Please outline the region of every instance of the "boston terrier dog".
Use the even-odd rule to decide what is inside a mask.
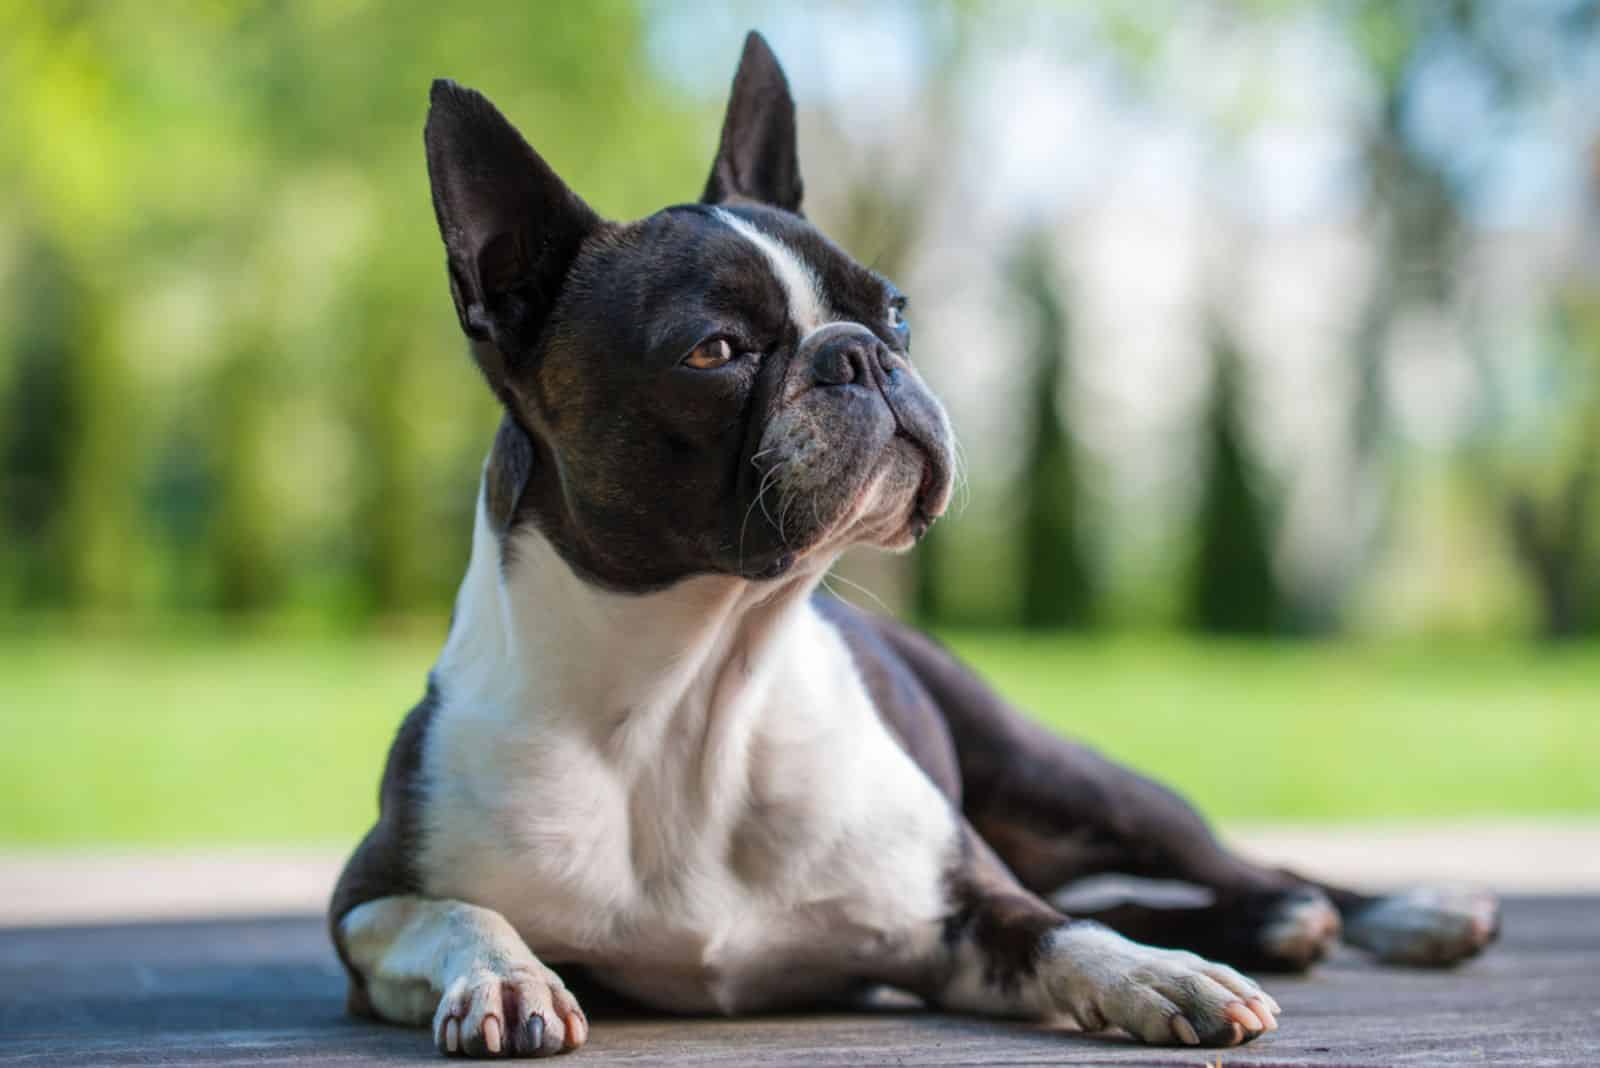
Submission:
[[[845,1001],[872,987],[896,987],[947,1011],[1073,1021],[1084,1031],[1118,1028],[1144,1042],[1227,1047],[1276,1029],[1279,1005],[1240,970],[1305,970],[1340,938],[1387,961],[1444,966],[1478,953],[1497,933],[1498,905],[1489,895],[1432,891],[1373,898],[1235,857],[1174,793],[1043,729],[1004,702],[930,638],[814,594],[829,565],[852,544],[906,550],[945,509],[952,485],[952,436],[944,411],[911,362],[907,300],[890,281],[856,262],[804,219],[793,99],[764,39],[750,34],[736,76],[718,151],[702,198],[627,224],[601,219],[482,95],[447,81],[434,83],[425,134],[427,162],[458,320],[504,413],[482,475],[470,561],[443,651],[389,753],[378,821],[347,863],[329,917],[354,1012],[431,1028],[438,1051],[469,1056],[541,1056],[582,1047],[590,1026],[573,990],[580,981],[655,1009],[736,1014]],[[1210,903],[1178,909],[1127,904],[1068,917],[1047,898],[1074,880],[1105,871],[1185,881],[1209,890]]]

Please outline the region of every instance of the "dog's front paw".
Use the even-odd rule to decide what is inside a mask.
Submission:
[[[1047,983],[1054,1000],[1072,1014],[1086,1031],[1117,1027],[1148,1043],[1218,1046],[1239,1045],[1277,1027],[1278,1004],[1255,983],[1231,968],[1182,951],[1163,950],[1135,943],[1097,924],[1079,922],[1055,934],[1040,966],[1048,969]]]
[[[532,965],[519,964],[500,969],[480,968],[457,977],[450,983],[436,1010],[433,1025],[434,1042],[441,1053],[474,1057],[526,1057],[551,1055],[578,1048],[588,1037],[588,1023],[574,996],[552,971],[536,963]]]
[[[1372,953],[1384,963],[1429,967],[1450,966],[1477,955],[1498,936],[1500,925],[1499,902],[1493,894],[1476,889],[1427,887],[1381,897],[1345,919],[1345,941]]]

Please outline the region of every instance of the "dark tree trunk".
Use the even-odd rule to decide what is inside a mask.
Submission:
[[[1214,390],[1205,430],[1205,447],[1208,452],[1207,475],[1201,503],[1198,545],[1189,591],[1188,623],[1200,631],[1222,634],[1261,635],[1274,632],[1283,622],[1283,601],[1272,563],[1270,526],[1263,503],[1258,495],[1241,422],[1239,392],[1240,360],[1225,342],[1214,345],[1216,362]]]
[[[1023,572],[1021,614],[1024,626],[1041,629],[1089,627],[1094,621],[1094,592],[1090,569],[1086,561],[1079,517],[1079,488],[1073,446],[1062,420],[1063,384],[1068,382],[1068,324],[1065,302],[1049,262],[1049,244],[1041,238],[1026,250],[1017,268],[1017,287],[1033,312],[1035,337],[1031,361],[1033,368],[1033,439],[1024,474],[1024,504],[1021,526]]]
[[[1508,508],[1509,525],[1518,556],[1533,578],[1540,602],[1542,635],[1549,640],[1569,640],[1600,632],[1600,581],[1592,560],[1590,539],[1596,471],[1592,460],[1566,480],[1551,515],[1544,515],[1532,495],[1526,492],[1513,493]]]

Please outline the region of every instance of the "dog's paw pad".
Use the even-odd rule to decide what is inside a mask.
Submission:
[[[488,1057],[528,1057],[552,1055],[580,1047],[588,1037],[588,1024],[574,997],[548,968],[514,967],[501,972],[481,970],[457,977],[440,1000],[432,1027],[437,1050],[449,1056]]]
[[[1339,913],[1326,896],[1314,890],[1287,893],[1267,914],[1259,938],[1262,963],[1271,970],[1304,971],[1326,957],[1340,937],[1341,925]]]
[[[1497,897],[1485,891],[1458,887],[1426,887],[1382,897],[1349,917],[1345,927],[1345,940],[1372,953],[1383,963],[1428,967],[1450,966],[1477,955],[1499,935],[1500,913]]]
[[[1158,949],[1134,943],[1108,932],[1075,939],[1069,928],[1048,965],[1056,972],[1050,983],[1054,997],[1089,1031],[1114,1026],[1147,1043],[1218,1047],[1240,1045],[1277,1028],[1278,1004],[1253,981],[1231,968],[1185,952]]]

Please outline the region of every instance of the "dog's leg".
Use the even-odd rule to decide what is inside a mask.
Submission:
[[[1326,957],[1341,935],[1342,915],[1325,891],[1293,875],[1250,862],[1227,850],[1200,815],[1171,790],[1040,729],[1025,744],[1034,765],[1022,788],[1006,783],[969,799],[969,816],[1031,889],[1048,895],[1086,876],[1110,872],[1191,883],[1210,890],[1214,900],[1199,907],[1159,907],[1128,903],[1087,914],[1138,941],[1185,948],[1247,969],[1276,972],[1301,972]]]
[[[1477,955],[1498,937],[1501,922],[1498,899],[1490,892],[1469,887],[1421,887],[1388,895],[1371,896],[1319,883],[1319,888],[1336,903],[1343,918],[1344,940],[1386,963],[1424,967],[1448,967]]]
[[[1203,908],[1170,910],[1129,905],[1106,911],[1098,918],[1133,938],[1182,947],[1258,970],[1302,970],[1324,956],[1343,930],[1346,941],[1392,963],[1449,965],[1478,954],[1499,932],[1498,905],[1492,894],[1469,891],[1424,890],[1375,898],[1322,884],[1241,858],[1224,847],[1194,809],[1171,790],[1044,729],[1017,712],[931,640],[889,621],[880,621],[880,634],[913,669],[945,717],[958,754],[964,811],[972,823],[1028,888],[1047,895],[1084,876],[1109,872],[1189,882],[1212,890],[1215,902]]]
[[[362,980],[368,1004],[381,1017],[396,1023],[423,1024],[431,1019],[435,1044],[441,1053],[472,1056],[534,1056],[554,1054],[582,1046],[589,1032],[586,1017],[559,977],[536,958],[510,924],[494,911],[455,901],[396,895],[371,901],[349,910],[336,928],[345,956]]]
[[[969,827],[964,871],[953,881],[958,909],[947,923],[944,942],[945,963],[929,998],[947,1009],[1043,1019],[1069,1015],[1089,1032],[1116,1026],[1150,1043],[1222,1046],[1235,1045],[1276,1027],[1277,1004],[1257,984],[1230,968],[1179,950],[1160,949],[1137,943],[1099,923],[1067,918],[1015,883],[1009,873]]]
[[[1127,902],[1083,914],[1142,942],[1183,947],[1253,972],[1301,972],[1325,957],[1338,938],[1341,928],[1340,914],[1321,891],[1311,886],[1234,894],[1197,907],[1163,907]]]

